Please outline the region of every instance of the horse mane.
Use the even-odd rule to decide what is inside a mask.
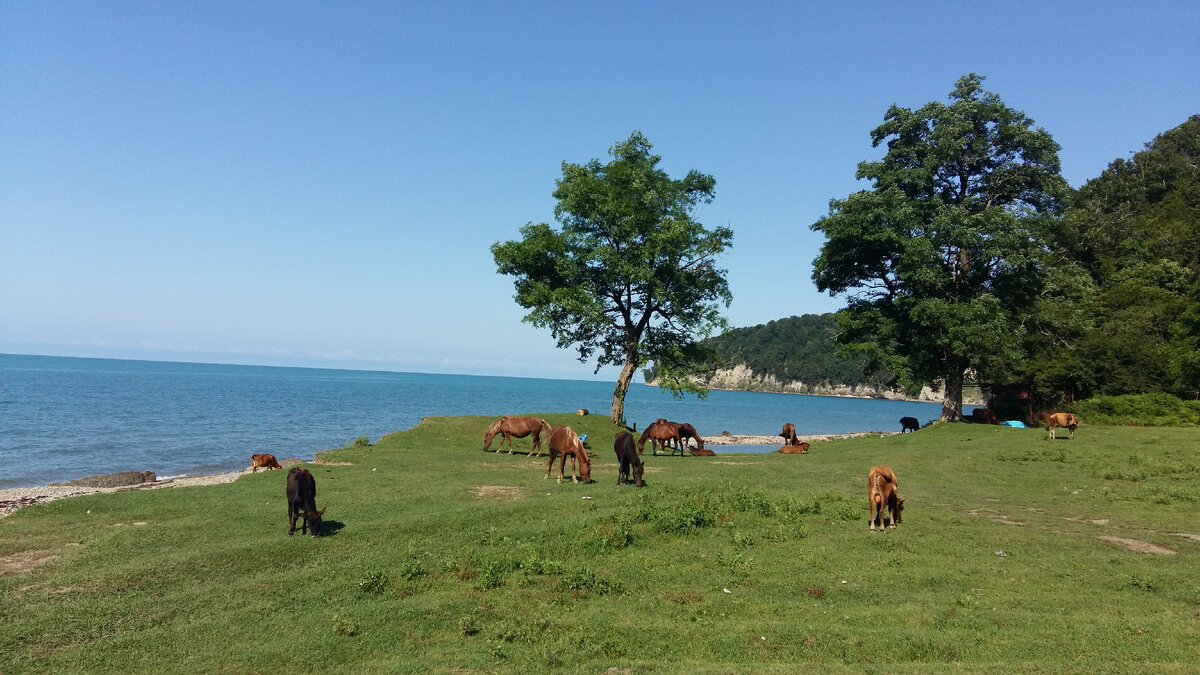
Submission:
[[[505,415],[496,420],[485,432],[485,434],[489,434],[493,436],[498,432],[502,423],[502,422],[509,416]]]

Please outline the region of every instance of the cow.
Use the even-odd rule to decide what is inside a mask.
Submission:
[[[250,466],[252,473],[256,473],[258,468],[273,469],[281,469],[283,468],[277,461],[274,455],[270,454],[253,454],[251,457],[251,462]]]
[[[633,479],[637,487],[643,487],[644,464],[638,454],[635,441],[632,434],[627,431],[620,431],[616,437],[614,443],[614,449],[619,462],[618,486],[628,484],[630,480],[630,471],[632,466]]]
[[[976,408],[972,411],[971,415],[965,418],[969,422],[999,425],[1000,421],[995,412],[988,408],[983,407],[981,408]]]
[[[318,536],[321,523],[321,519],[325,509],[316,510],[315,499],[316,491],[315,480],[309,471],[300,467],[293,467],[288,473],[286,491],[288,504],[289,524],[288,535],[292,536],[295,530],[295,525],[298,517],[302,517],[302,534],[306,534],[309,528],[313,537]]]
[[[1073,439],[1075,429],[1080,425],[1079,417],[1073,413],[1055,412],[1047,416],[1047,424],[1049,431],[1048,439],[1056,439],[1056,427],[1064,427],[1069,429],[1069,438]]]
[[[794,425],[791,423],[785,423],[781,432],[779,435],[783,437],[786,445],[797,445],[799,441],[798,441]]]
[[[920,425],[918,419],[914,417],[906,416],[899,419],[902,429],[901,433],[904,433],[905,431],[914,432],[920,428]]]
[[[783,454],[807,454],[810,447],[809,442],[800,442],[795,445],[786,445],[780,448],[779,452]]]
[[[869,508],[870,530],[875,531],[877,524],[882,530],[887,524],[884,514],[885,507],[890,517],[890,527],[895,528],[901,521],[901,513],[905,499],[898,496],[898,483],[894,472],[887,466],[873,466],[870,470],[867,477]]]

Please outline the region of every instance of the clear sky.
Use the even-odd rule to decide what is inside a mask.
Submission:
[[[867,186],[853,180],[857,162],[880,156],[868,137],[892,102],[912,108],[947,97],[959,75],[974,71],[1010,106],[1024,111],[1060,143],[1064,176],[1075,187],[1200,110],[1200,2],[543,2],[71,2],[15,0],[0,3],[0,352],[584,379],[615,379],[615,369],[594,370],[522,320],[510,277],[498,276],[488,246],[515,237],[526,222],[554,222],[552,192],[563,161],[605,160],[612,144],[641,129],[674,178],[693,168],[717,178],[717,199],[698,214],[701,223],[733,228],[734,245],[722,260],[735,299],[725,315],[735,327],[839,309],[843,300],[817,293],[810,270],[823,239],[808,228],[836,199]]]

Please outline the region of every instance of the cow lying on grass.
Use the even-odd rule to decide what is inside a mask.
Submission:
[[[282,467],[277,461],[274,455],[270,454],[253,454],[251,457],[251,465],[252,473],[256,473],[258,468],[273,469],[282,469]]]
[[[289,523],[288,536],[293,535],[297,518],[302,516],[302,534],[306,534],[309,528],[313,537],[318,536],[322,516],[325,509],[317,511],[315,504],[315,480],[309,471],[300,467],[292,467],[287,477],[286,495],[288,503]]]
[[[890,527],[895,528],[901,521],[901,515],[904,499],[898,496],[898,484],[895,474],[888,466],[874,466],[870,470],[867,478],[869,506],[870,530],[874,531],[877,525],[882,529],[888,524],[883,512],[886,507],[890,518]]]

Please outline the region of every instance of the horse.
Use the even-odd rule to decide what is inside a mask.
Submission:
[[[799,442],[794,445],[785,445],[778,450],[782,454],[807,454],[810,447],[809,442]]]
[[[532,434],[532,444],[531,451],[527,456],[541,455],[541,431],[551,431],[551,426],[547,421],[536,417],[516,417],[509,415],[503,415],[485,431],[483,451],[489,451],[491,442],[497,433],[502,434],[502,439],[496,453],[500,454],[506,440],[509,446],[509,454],[513,455],[512,437],[523,438]]]
[[[614,449],[619,462],[618,486],[629,483],[631,466],[635,484],[639,487],[643,487],[644,464],[638,455],[632,435],[629,431],[620,431],[614,441]]]
[[[548,443],[549,447],[549,459],[547,471],[545,478],[549,478],[555,459],[561,457],[558,479],[559,484],[563,481],[566,458],[569,454],[576,459],[577,463],[572,470],[572,482],[577,483],[581,482],[590,483],[590,459],[579,437],[570,426],[561,426],[552,428]],[[576,471],[580,472],[577,480]]]
[[[795,445],[800,441],[798,441],[794,425],[791,423],[785,423],[781,432],[779,435],[783,437],[786,445]]]
[[[900,418],[900,423],[902,427],[901,433],[904,433],[905,431],[914,432],[919,429],[919,422],[917,418],[909,416]]]
[[[1064,427],[1069,429],[1069,438],[1073,439],[1075,429],[1080,425],[1079,417],[1073,413],[1056,412],[1047,415],[1046,419],[1049,432],[1048,439],[1056,439],[1056,427]]]
[[[698,450],[702,452],[698,455],[692,451],[693,456],[707,456],[703,454],[705,450],[702,438],[690,423],[682,423],[679,427],[677,432],[681,443],[684,445],[681,449],[681,456],[683,453],[683,449],[687,447],[687,443],[686,439],[691,438],[696,440],[698,446]]]
[[[661,418],[648,425],[637,442],[637,450],[640,455],[643,451],[644,445],[647,439],[651,440],[652,454],[657,455],[656,444],[665,450],[668,441],[675,441],[677,447],[682,443],[679,431],[680,425]]]
[[[905,499],[898,496],[898,482],[895,474],[888,466],[873,466],[869,472],[867,481],[868,487],[870,530],[874,532],[877,524],[882,530],[887,524],[884,514],[885,507],[890,517],[890,527],[895,528],[901,521],[901,513]]]

